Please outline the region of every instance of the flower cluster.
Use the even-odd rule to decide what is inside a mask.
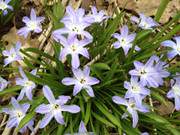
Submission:
[[[68,55],[71,55],[71,65],[72,77],[65,77],[59,82],[68,87],[73,85],[72,96],[76,96],[77,100],[79,98],[78,94],[84,89],[90,97],[94,97],[99,94],[94,91],[92,86],[100,83],[100,80],[90,75],[91,68],[88,66],[81,67],[80,54],[89,60],[90,56],[87,46],[88,45],[93,42],[93,36],[88,32],[88,28],[94,23],[98,23],[101,25],[103,21],[109,18],[104,11],[97,11],[96,7],[92,6],[91,9],[91,13],[86,14],[85,10],[81,8],[75,10],[70,6],[67,5],[65,15],[60,21],[64,24],[64,27],[53,31],[52,34],[53,39],[61,45],[61,48],[59,54],[59,60],[64,63],[66,60]],[[117,95],[113,96],[111,101],[119,105],[123,105],[127,107],[127,111],[122,115],[122,119],[127,117],[130,114],[132,118],[132,127],[135,128],[138,123],[138,112],[146,113],[150,111],[145,102],[145,98],[151,94],[151,88],[156,88],[163,86],[165,78],[171,75],[166,68],[169,66],[166,62],[162,61],[164,56],[160,57],[156,55],[152,55],[148,60],[142,62],[134,60],[133,62],[135,69],[128,70],[129,80],[122,81],[124,88],[122,88],[127,90],[123,98]],[[17,98],[11,97],[11,107],[2,109],[3,112],[9,115],[9,119],[7,123],[7,127],[18,127],[21,121],[23,120],[30,109],[30,104],[21,100],[25,99],[32,104],[34,97],[36,88],[39,88],[38,83],[28,78],[28,74],[41,80],[38,69],[33,69],[29,74],[19,65],[19,75],[15,80],[15,84],[19,86],[21,90]],[[48,100],[46,102],[45,99],[34,108],[35,112],[44,116],[40,122],[39,128],[45,128],[53,118],[59,124],[66,125],[66,112],[76,114],[81,111],[80,106],[69,104],[71,97],[66,95],[57,95],[44,81],[39,84],[43,84],[42,89],[43,96]],[[137,34],[129,32],[129,29],[127,25],[123,25],[120,30],[120,34],[116,33],[112,34],[113,39],[114,38],[118,40],[113,43],[114,49],[122,48],[124,52],[125,56],[127,56],[129,51],[133,49],[137,51],[142,50],[135,44]],[[30,32],[38,33],[42,32],[42,24],[46,18],[42,17],[37,17],[35,10],[31,8],[30,17],[25,16],[22,20],[25,24],[25,26],[18,30],[17,34],[26,38],[27,38]],[[9,50],[4,50],[2,53],[5,58],[4,61],[4,67],[14,62],[18,62],[24,59],[20,52],[21,47],[21,43],[17,42],[15,47],[13,47]],[[174,98],[175,102],[175,109],[180,111],[180,75],[178,72],[175,77],[171,81],[171,88],[167,95],[170,99]],[[143,14],[139,14],[140,18],[133,16],[131,18],[132,23],[136,23],[141,29],[151,29],[160,25],[150,17],[147,17]],[[180,37],[173,38],[176,42],[169,40],[167,40],[161,43],[162,46],[172,48],[168,54],[168,58],[173,59],[176,55],[180,55]],[[7,14],[7,9],[13,9],[8,4],[11,0],[0,0],[0,10],[2,10],[4,14]],[[22,133],[29,129],[33,132],[34,119],[29,120],[20,131]],[[0,91],[2,91],[8,86],[10,82],[1,77],[0,78]],[[87,131],[85,123],[81,120],[78,133],[85,134]],[[104,118],[102,118],[98,115],[93,115],[103,121]],[[102,86],[108,83],[105,82]],[[144,132],[144,135],[149,133]],[[69,68],[68,63],[67,66]],[[84,105],[80,103],[84,107]],[[84,119],[83,115],[82,119]]]
[[[90,68],[86,66],[83,71],[79,68],[80,64],[79,55],[80,54],[89,59],[89,54],[87,48],[85,48],[86,45],[92,42],[93,38],[92,38],[91,34],[84,30],[87,27],[96,22],[100,23],[103,20],[107,18],[103,11],[97,12],[96,8],[92,7],[93,15],[85,15],[85,9],[79,9],[75,12],[69,5],[66,9],[66,15],[61,21],[65,24],[65,28],[60,29],[53,32],[53,36],[55,40],[61,43],[63,47],[60,53],[59,60],[65,60],[67,55],[70,54],[72,55],[72,69],[74,76],[74,78],[66,77],[61,81],[65,85],[74,85],[73,96],[77,95],[82,89],[85,89],[89,95],[89,96],[94,97],[94,93],[91,86],[99,83],[99,80],[95,78],[90,76]],[[42,104],[37,107],[35,111],[36,113],[45,114],[45,115],[40,124],[40,128],[44,128],[54,117],[59,124],[65,124],[63,117],[63,112],[77,113],[80,111],[80,107],[76,105],[64,105],[72,98],[69,96],[60,95],[56,100],[50,88],[46,85],[42,87],[44,95],[49,102],[49,104]],[[21,86],[21,91],[16,101],[14,97],[10,100],[13,107],[9,109],[7,108],[3,108],[3,112],[9,114],[10,116],[7,126],[11,128],[12,127],[17,127],[23,118],[24,118],[31,105],[26,103],[21,105],[17,102],[25,98],[25,95],[31,102],[33,99],[33,91],[37,86],[34,82],[29,79],[21,67],[19,67],[19,72],[21,77],[16,77],[16,85]],[[30,18],[26,16],[23,18],[23,22],[27,25],[19,30],[18,30],[17,34],[26,38],[31,31],[37,33],[41,33],[42,29],[41,23],[44,21],[45,17],[37,17],[34,9],[31,9]],[[4,67],[14,62],[18,62],[23,59],[20,52],[21,47],[21,43],[17,42],[15,47],[13,47],[9,50],[3,51],[3,56],[7,58],[4,59]],[[28,128],[33,131],[33,126],[34,124],[33,119],[25,125],[19,132],[24,132]],[[1,91],[6,88],[9,82],[0,77]],[[80,133],[84,133],[87,132],[83,122],[81,122],[79,130]],[[30,74],[37,77],[37,69],[35,69],[30,72]],[[76,36],[82,36],[80,41]],[[61,34],[68,34],[66,39],[66,36]]]
[[[66,15],[62,18],[61,22],[63,23],[65,27],[60,29],[55,30],[52,34],[54,39],[58,42],[62,44],[63,48],[60,54],[59,58],[61,61],[65,60],[66,56],[69,54],[70,54],[72,59],[71,62],[72,67],[77,69],[80,66],[79,53],[88,59],[89,58],[89,54],[86,47],[85,46],[92,42],[93,38],[92,35],[85,29],[88,27],[93,23],[97,22],[99,23],[103,21],[104,19],[108,18],[104,13],[103,11],[97,12],[97,9],[94,7],[92,7],[92,15],[85,15],[85,10],[81,8],[77,9],[78,10],[73,10],[71,6],[67,6],[69,7],[66,7]],[[80,40],[77,38],[80,37]],[[66,38],[67,36],[67,40]]]
[[[164,68],[166,67],[166,63],[161,61],[159,57],[154,55],[155,56],[151,56],[148,61],[144,64],[138,61],[135,61],[134,63],[135,69],[129,71],[130,76],[131,74],[131,78],[130,82],[125,81],[124,84],[124,88],[126,88],[128,90],[125,95],[124,98],[126,99],[120,98],[122,97],[115,96],[112,98],[115,103],[120,104],[126,105],[127,107],[128,112],[132,115],[133,121],[133,126],[134,128],[137,124],[138,120],[137,110],[141,112],[148,112],[147,106],[143,105],[142,100],[148,95],[150,95],[150,91],[148,88],[152,87],[156,88],[162,85],[163,85],[163,78],[165,78],[169,76],[171,74]],[[128,99],[128,101],[124,100],[127,99]]]

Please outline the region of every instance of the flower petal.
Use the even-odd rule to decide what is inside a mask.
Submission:
[[[81,90],[82,88],[82,86],[78,84],[77,83],[74,87],[73,92],[73,96],[77,95]]]
[[[54,116],[57,122],[60,124],[64,125],[65,123],[61,112],[57,113],[54,115]]]
[[[80,62],[78,54],[72,54],[72,58],[71,63],[72,67],[76,69],[80,66]]]
[[[118,96],[113,96],[112,98],[113,102],[115,102],[117,104],[121,104],[127,106],[127,101],[125,99]]]
[[[47,104],[42,104],[38,106],[35,111],[38,113],[43,114],[49,113],[51,111],[51,107],[50,104],[46,105]]]
[[[69,77],[65,77],[62,81],[62,84],[67,85],[67,86],[76,84],[77,80],[73,78]]]
[[[53,94],[50,88],[46,85],[44,86],[43,87],[43,91],[44,95],[47,99],[49,102],[49,103],[53,103],[51,104],[55,103],[55,99]]]
[[[80,111],[80,107],[76,105],[64,105],[62,106],[61,107],[62,111],[66,111],[72,113],[78,113]]]
[[[53,117],[54,116],[50,113],[46,113],[48,114],[45,114],[44,118],[41,120],[41,124],[40,122],[39,128],[44,128],[47,124],[48,126],[48,124],[51,120]]]

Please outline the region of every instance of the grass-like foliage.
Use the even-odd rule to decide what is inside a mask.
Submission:
[[[23,48],[22,42],[17,42],[11,49],[7,49],[1,42],[1,46],[0,85],[0,96],[3,97],[10,95],[10,102],[2,103],[0,108],[3,115],[8,114],[7,124],[1,125],[1,128],[15,128],[15,132],[23,133],[28,131],[34,133],[45,135],[60,135],[77,133],[81,134],[89,132],[89,134],[106,135],[113,133],[132,135],[148,134],[167,135],[180,135],[180,71],[178,58],[180,54],[180,38],[177,34],[180,30],[179,20],[180,16],[180,11],[166,24],[160,24],[159,21],[169,1],[170,0],[162,0],[160,5],[154,18],[148,17],[141,13],[136,16],[130,15],[123,9],[115,11],[113,16],[107,16],[104,11],[97,11],[96,7],[92,7],[90,11],[86,12],[81,8],[75,10],[70,6],[64,7],[60,2],[53,5],[44,7],[45,14],[42,17],[37,14],[35,9],[31,9],[30,14],[22,18],[24,26],[17,31],[17,35],[21,36],[26,40],[32,33],[38,36],[46,28],[48,22],[52,24],[52,28],[44,44],[49,47],[52,51],[46,51],[41,48]],[[17,5],[18,0],[0,0],[0,15],[1,19],[0,23],[3,25],[12,19],[13,13],[20,9]],[[158,109],[160,105],[168,108],[170,102],[174,105],[172,110],[168,114],[162,115]]]

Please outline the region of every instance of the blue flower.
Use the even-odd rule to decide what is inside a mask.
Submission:
[[[115,104],[123,105],[127,106],[127,110],[130,114],[132,116],[133,122],[132,126],[135,128],[138,122],[138,115],[137,111],[144,112],[144,113],[149,112],[148,108],[147,107],[142,105],[140,106],[136,106],[135,101],[131,98],[128,100],[125,99],[118,96],[113,96],[112,98],[113,102],[117,103]],[[126,113],[124,114],[122,115],[124,116],[128,116],[128,114]]]
[[[177,74],[178,77],[175,77],[174,80],[171,80],[171,90],[167,93],[167,97],[170,98],[174,98],[175,102],[175,108],[176,110],[180,110],[180,77],[179,76],[180,74]]]
[[[23,87],[17,99],[20,100],[22,100],[25,94],[26,94],[27,98],[30,100],[32,100],[32,91],[36,86],[36,84],[32,81],[29,80],[25,74],[21,67],[19,67],[19,71],[21,76],[23,77],[21,78],[16,78],[16,85],[19,85]],[[35,69],[31,71],[32,76],[33,75],[36,75],[37,71],[37,69]]]
[[[167,57],[168,55],[168,58],[172,59],[173,58],[177,55],[180,55],[180,36],[176,36],[178,37],[174,37],[174,39],[176,42],[176,43],[170,40],[163,41],[161,44],[163,46],[172,48],[172,50],[168,52]]]
[[[138,24],[139,27],[143,29],[152,29],[154,27],[160,25],[158,23],[154,21],[151,17],[148,17],[141,13],[139,15],[140,18],[139,18],[135,16],[133,16],[130,18],[132,22]]]
[[[28,110],[30,106],[30,104],[26,103],[25,103],[21,105],[20,105],[14,97],[12,97],[11,100],[12,108],[4,108],[1,110],[5,113],[10,115],[9,118],[8,123],[7,121],[7,126],[10,128],[14,127],[18,127],[19,124],[24,117],[25,117],[26,113]],[[22,133],[26,131],[27,129],[28,128],[32,130],[33,130],[33,126],[34,124],[33,120],[30,120],[21,130],[20,128],[20,132],[22,132]]]
[[[82,133],[87,133],[87,130],[83,121],[81,121],[79,127],[78,133],[84,134]]]
[[[127,26],[125,25],[121,28],[120,32],[121,30],[121,34],[116,33],[114,34],[113,35],[114,39],[115,38],[119,40],[114,43],[113,44],[114,48],[117,48],[115,49],[122,47],[124,51],[124,52],[126,56],[130,48],[132,48],[132,44],[134,40],[136,35],[135,33],[131,34],[129,34],[129,31]]]
[[[4,16],[5,15],[9,12],[8,11],[7,9],[13,10],[13,7],[9,5],[8,5],[11,0],[7,0],[3,1],[5,0],[0,0],[0,10],[2,10]]]
[[[150,90],[146,88],[138,81],[138,77],[131,77],[131,78],[130,82],[125,81],[124,84],[124,86],[127,90],[128,88],[128,90],[125,95],[125,98],[132,98],[134,99],[137,106],[141,106],[142,104],[142,99],[146,97],[146,96],[150,94]]]
[[[91,85],[94,85],[99,83],[99,80],[93,77],[89,76],[90,72],[90,68],[87,66],[86,66],[83,71],[80,69],[73,69],[74,78],[73,76],[73,78],[69,77],[65,77],[62,81],[63,84],[68,86],[71,85],[75,85],[73,91],[73,96],[77,95],[82,89],[85,89],[90,97],[94,97],[94,93],[92,88]]]
[[[59,59],[62,61],[63,61],[67,58],[65,57],[70,54],[72,57],[71,64],[73,68],[78,68],[80,65],[79,55],[81,55],[87,58],[88,59],[89,59],[89,55],[88,50],[84,47],[91,42],[90,40],[86,40],[86,39],[79,41],[76,36],[74,37],[68,37],[68,39],[67,39],[63,37],[61,37],[61,41],[60,42],[63,46],[63,47],[60,53]]]
[[[1,77],[0,78],[0,91],[4,90],[8,85],[9,83],[10,82],[6,80]]]
[[[51,104],[42,104],[36,108],[36,112],[41,114],[45,114],[45,115],[40,124],[40,128],[44,128],[49,123],[53,117],[54,117],[59,124],[65,124],[62,113],[62,111],[66,111],[72,113],[78,113],[80,111],[80,107],[76,105],[63,105],[65,104],[71,99],[70,96],[59,96],[58,100],[57,98],[56,100],[51,90],[48,86],[44,86],[43,89],[43,91],[44,95],[49,102]]]
[[[134,63],[135,69],[134,69],[128,72],[131,76],[135,76],[140,78],[140,83],[145,86],[157,88],[158,87],[161,85],[163,85],[163,78],[165,78],[169,76],[170,74],[169,72],[165,70],[165,67],[166,63],[161,61],[160,62],[160,58],[154,55],[155,56],[151,56],[149,60],[144,64],[138,61],[134,61]]]
[[[21,55],[20,54],[21,43],[19,42],[17,42],[15,47],[13,47],[9,50],[5,50],[2,52],[3,56],[8,57],[4,59],[4,63],[5,65],[3,66],[6,66],[11,63],[17,61],[19,61],[23,59]]]
[[[64,22],[65,27],[60,29],[58,29],[54,31],[53,32],[53,38],[58,42],[60,42],[61,38],[64,35],[62,34],[67,34],[71,36],[75,36],[79,35],[83,36],[88,39],[90,40],[94,39],[93,38],[90,33],[85,30],[85,28],[86,28],[92,24],[94,20],[93,18],[89,16],[85,16],[85,10],[81,8],[77,9],[78,10],[73,10],[71,6],[67,6],[66,9],[66,15],[61,21],[63,24]]]
[[[20,28],[22,29],[19,29],[17,33],[19,34],[17,35],[24,36],[26,39],[28,35],[31,31],[32,31],[36,33],[40,33],[42,31],[42,27],[41,24],[44,20],[46,18],[42,17],[38,17],[37,18],[36,13],[34,9],[31,9],[30,18],[26,16],[22,18],[24,19],[22,20],[26,25],[27,26]]]
[[[93,22],[100,23],[105,19],[106,19],[110,17],[106,16],[104,11],[102,10],[98,12],[96,7],[94,6],[91,7],[92,15],[90,15],[94,20],[95,21]]]

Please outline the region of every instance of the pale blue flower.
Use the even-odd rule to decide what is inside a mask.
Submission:
[[[151,56],[149,60],[144,64],[138,61],[134,61],[134,63],[135,69],[134,69],[128,72],[131,76],[135,76],[140,78],[140,83],[145,86],[157,88],[158,87],[161,85],[163,85],[163,78],[165,78],[169,76],[170,74],[169,72],[165,70],[165,67],[166,63],[161,61],[160,62],[160,58],[154,55],[152,56]]]
[[[130,82],[125,81],[124,84],[124,88],[128,89],[128,90],[125,95],[125,98],[132,98],[134,99],[137,106],[141,106],[142,105],[142,101],[146,96],[150,94],[150,90],[146,88],[138,81],[138,77],[133,77],[132,75]]]
[[[8,86],[9,82],[9,81],[6,80],[1,77],[0,78],[0,91],[2,91]]]
[[[21,105],[18,102],[13,96],[11,99],[12,108],[4,108],[1,110],[5,113],[10,115],[9,118],[8,123],[7,121],[7,126],[10,128],[14,127],[18,127],[19,124],[24,117],[25,117],[28,110],[30,106],[30,104],[26,103],[25,103]],[[26,131],[27,129],[28,128],[32,130],[33,130],[33,126],[34,124],[33,120],[30,120],[20,131],[21,133],[22,131],[22,133]]]
[[[4,63],[5,65],[3,66],[6,66],[11,63],[17,61],[21,61],[23,59],[21,55],[20,54],[21,43],[19,42],[17,42],[15,47],[13,47],[9,50],[5,50],[2,52],[3,56],[8,57],[4,59]]]
[[[127,26],[125,24],[121,29],[120,32],[122,33],[120,34],[117,33],[113,34],[113,37],[117,39],[117,40],[119,40],[114,43],[113,44],[114,48],[118,49],[118,48],[122,47],[124,51],[124,52],[126,56],[130,48],[132,48],[132,44],[134,40],[136,35],[135,33],[131,34],[129,34],[129,31]]]
[[[41,114],[45,114],[45,115],[41,122],[39,127],[42,128],[43,128],[52,120],[53,116],[59,124],[65,124],[64,119],[62,113],[62,111],[64,111],[72,113],[78,113],[80,111],[80,107],[76,105],[63,105],[65,104],[71,99],[70,96],[59,96],[56,100],[51,90],[48,86],[44,86],[43,89],[43,91],[44,95],[49,102],[51,104],[42,104],[40,105],[36,108],[36,112]]]
[[[79,132],[80,134],[84,133],[87,133],[87,130],[83,121],[80,122],[78,133]]]
[[[79,41],[76,36],[72,37],[68,37],[68,39],[67,39],[63,37],[62,37],[60,42],[63,46],[63,47],[60,53],[59,59],[62,61],[66,59],[66,56],[70,54],[71,56],[71,64],[73,68],[78,68],[80,65],[79,55],[81,55],[87,58],[88,59],[89,59],[89,55],[88,50],[84,47],[87,45],[92,41],[88,40],[85,40],[87,39],[81,40]]]
[[[45,18],[43,17],[38,17],[37,18],[36,13],[34,9],[31,9],[30,18],[26,16],[22,18],[24,19],[22,20],[26,25],[26,26],[21,28],[21,29],[18,30],[17,34],[21,36],[25,36],[23,37],[27,38],[28,34],[32,31],[36,33],[38,33],[42,32],[42,27],[41,23],[43,22]]]
[[[154,22],[153,18],[145,16],[144,14],[140,13],[139,16],[141,18],[135,17],[137,16],[132,16],[130,19],[132,22],[138,24],[139,27],[143,29],[152,29],[154,27],[159,25],[155,20]]]
[[[144,113],[149,112],[148,108],[147,107],[142,105],[140,106],[136,106],[135,101],[132,99],[127,100],[118,96],[113,96],[112,98],[113,102],[117,103],[115,104],[123,105],[127,106],[127,110],[132,117],[133,121],[132,127],[133,126],[135,128],[138,122],[138,115],[137,111],[143,112]],[[127,115],[127,113],[123,114],[126,115]]]
[[[96,7],[94,6],[91,7],[92,15],[90,15],[94,20],[94,22],[99,23],[108,18],[110,17],[106,16],[104,11],[102,10],[101,10],[98,12]]]
[[[28,79],[23,70],[20,66],[19,68],[19,71],[22,78],[16,78],[16,85],[18,85],[22,86],[21,92],[20,93],[17,99],[20,100],[22,100],[25,94],[29,100],[32,100],[32,91],[36,86],[36,84],[32,81]],[[37,71],[37,69],[35,69],[30,72],[32,75],[36,75]]]
[[[180,74],[177,74],[178,77],[175,77],[174,80],[171,80],[171,88],[169,92],[167,93],[167,97],[172,99],[173,97],[175,101],[175,108],[176,110],[180,110]]]
[[[8,13],[8,9],[13,10],[13,7],[9,5],[7,4],[9,4],[11,0],[0,0],[0,11],[2,11],[4,16],[5,15]]]
[[[82,89],[85,89],[88,94],[90,97],[94,97],[94,93],[92,88],[91,86],[99,83],[100,81],[97,79],[88,75],[90,75],[90,69],[87,65],[84,69],[85,70],[78,69],[74,69],[72,70],[74,75],[74,77],[65,77],[62,81],[63,84],[68,86],[70,85],[74,85],[73,94],[73,96],[77,95]]]
[[[91,40],[93,39],[92,35],[84,29],[86,28],[92,24],[94,19],[93,18],[89,16],[85,16],[85,10],[81,8],[80,8],[76,10],[72,10],[74,9],[70,6],[67,6],[66,9],[66,15],[61,21],[63,24],[64,22],[65,27],[60,29],[58,29],[52,32],[54,33],[52,34],[54,39],[58,42],[60,42],[61,38],[64,34],[67,34],[71,36],[75,36],[79,35],[83,36],[88,39]]]
[[[171,59],[178,55],[179,57],[180,55],[180,36],[176,36],[178,37],[174,37],[174,39],[176,42],[175,44],[175,42],[171,40],[167,40],[162,42],[161,45],[167,47],[172,48],[172,50],[168,52],[167,56],[169,56],[167,57]]]

